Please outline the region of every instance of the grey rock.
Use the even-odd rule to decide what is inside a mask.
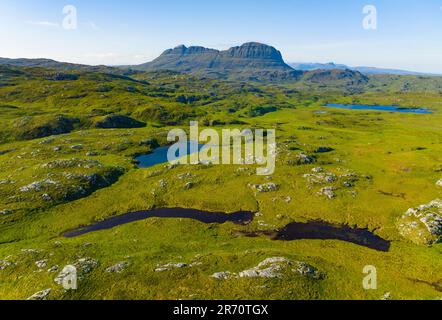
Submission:
[[[346,188],[350,188],[354,187],[354,184],[352,182],[346,181],[343,183],[343,186]]]
[[[292,261],[286,258],[282,257],[273,257],[264,260],[255,267],[247,270],[245,270],[239,273],[240,278],[282,278],[290,267],[292,272],[300,274],[300,275],[314,279],[321,279],[322,275],[317,269],[310,265],[304,262]]]
[[[442,200],[436,199],[425,205],[422,205],[417,208],[411,208],[399,219],[398,228],[401,235],[417,244],[429,244],[436,243],[442,240]]]
[[[230,278],[234,276],[231,272],[227,271],[223,272],[219,272],[215,273],[210,277],[217,279],[218,280],[225,280]]]
[[[58,271],[59,269],[59,265],[56,265],[52,266],[49,270],[48,268],[47,272],[52,273],[54,273]]]
[[[78,259],[73,265],[77,268],[79,277],[92,272],[97,266],[98,268],[99,263],[97,260],[90,258],[80,258],[82,259]]]
[[[189,182],[185,184],[184,188],[185,190],[189,190],[193,188],[194,187],[194,183],[190,182]]]
[[[239,278],[278,278],[282,277],[282,271],[292,264],[292,263],[289,259],[281,257],[272,257],[274,258],[269,258],[265,260],[260,263],[255,267],[251,269],[245,270],[239,273]]]
[[[14,213],[14,211],[9,209],[4,209],[0,211],[0,215],[9,215]]]
[[[166,168],[170,170],[177,168],[179,165],[178,163],[171,163],[167,165]]]
[[[309,184],[321,184],[332,183],[336,181],[337,180],[337,176],[331,173],[317,173],[315,174],[305,174],[303,177],[307,180]]]
[[[300,153],[296,156],[296,160],[289,160],[288,163],[290,165],[302,165],[311,164],[315,162],[316,161],[315,157],[310,156],[304,153]]]
[[[6,260],[0,260],[0,270],[4,270],[9,267],[14,265],[14,263]]]
[[[156,270],[155,268],[155,272],[160,272],[169,271],[173,269],[179,269],[184,268],[188,266],[188,264],[184,263],[168,263],[168,264],[160,266],[157,266]]]
[[[38,192],[42,191],[50,186],[54,186],[58,185],[58,182],[48,179],[44,179],[44,180],[32,182],[32,183],[26,186],[21,187],[20,190],[22,192]]]
[[[314,279],[321,279],[324,275],[314,267],[304,262],[294,262],[295,268],[292,269],[293,272],[298,273],[304,276]]]
[[[22,249],[21,251],[26,254],[35,255],[33,254],[38,254],[42,251],[38,249]]]
[[[317,153],[326,153],[330,152],[334,150],[333,148],[321,146],[322,147],[320,147],[314,152]]]
[[[332,199],[336,197],[336,195],[334,191],[336,190],[336,188],[329,186],[321,189],[318,193],[319,196],[325,196],[329,199]]]
[[[389,292],[385,293],[381,298],[381,300],[386,301],[391,300],[391,293]]]
[[[129,265],[129,263],[125,261],[124,262],[120,262],[112,266],[107,268],[105,271],[108,273],[119,273],[123,272],[125,268],[127,268]]]
[[[161,189],[165,189],[167,186],[167,182],[164,180],[160,180],[158,183]]]
[[[41,196],[44,201],[48,201],[49,202],[53,200],[51,196],[48,194],[46,193]]]
[[[188,172],[188,173],[183,174],[179,174],[178,177],[178,179],[183,180],[188,179],[192,179],[194,176],[192,174]]]
[[[46,267],[48,263],[48,260],[46,259],[42,260],[40,260],[35,262],[35,265],[40,269],[42,269]]]

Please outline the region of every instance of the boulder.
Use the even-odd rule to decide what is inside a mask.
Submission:
[[[194,183],[190,182],[187,182],[184,187],[185,190],[189,190],[193,188],[194,187]]]
[[[324,173],[326,172],[322,173],[310,174],[306,174],[302,177],[306,178],[309,184],[321,184],[332,183],[336,181],[337,180],[337,176],[331,173]]]
[[[218,280],[226,280],[234,276],[231,272],[227,271],[223,272],[220,272],[214,273],[211,277]]]
[[[314,267],[304,262],[294,262],[294,267],[292,270],[293,272],[298,273],[301,275],[314,279],[321,279],[324,275]]]
[[[52,266],[49,270],[48,268],[47,272],[52,273],[54,273],[58,271],[59,270],[59,266],[57,265]]]
[[[239,278],[282,278],[289,268],[293,273],[297,273],[304,276],[316,279],[320,279],[322,275],[317,269],[308,264],[304,262],[292,261],[286,258],[282,257],[275,257],[266,259],[260,263],[255,267],[251,269],[245,270],[239,273]]]
[[[277,184],[273,183],[265,183],[267,184],[262,184],[252,185],[251,187],[258,192],[262,193],[273,192],[277,191],[279,188],[279,186]]]
[[[4,210],[0,210],[0,215],[9,215],[14,213],[14,211],[9,209],[2,209]]]
[[[333,148],[321,146],[322,147],[320,147],[314,151],[316,152],[314,153],[326,153],[330,152],[334,150]]]
[[[14,265],[14,263],[6,260],[0,260],[0,270],[2,270],[6,269],[6,268]]]
[[[157,267],[155,270],[155,272],[160,272],[169,271],[173,269],[179,269],[184,268],[188,266],[188,264],[184,263],[167,263],[169,264],[161,265],[157,266]]]
[[[418,208],[411,208],[399,219],[398,228],[401,235],[417,244],[424,244],[428,245],[442,241],[442,201],[437,199],[437,200],[432,201],[428,204],[419,206]]]
[[[438,181],[437,180],[436,184],[438,187],[442,187],[442,179]]]
[[[80,278],[84,275],[90,273],[97,267],[98,267],[99,263],[97,260],[90,258],[84,258],[77,260],[74,264],[74,266],[77,268],[79,277]]]
[[[125,261],[124,262],[120,262],[110,267],[105,270],[108,273],[119,273],[123,272],[125,268],[129,266],[129,263]]]
[[[391,294],[392,293],[388,292],[384,294],[381,298],[382,301],[387,301],[391,300]]]
[[[336,196],[335,192],[336,188],[329,186],[321,189],[318,193],[319,196],[325,196],[329,199],[332,199],[336,197]]]
[[[46,267],[48,262],[48,260],[46,259],[44,260],[40,260],[35,262],[35,265],[38,267],[36,268],[42,269]]]
[[[288,160],[288,164],[291,165],[302,165],[311,164],[315,162],[316,162],[316,158],[314,156],[310,156],[304,153],[299,153],[296,157],[296,159],[294,160]]]

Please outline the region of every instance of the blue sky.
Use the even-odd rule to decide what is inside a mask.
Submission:
[[[249,41],[257,41],[273,45],[281,51],[287,62],[330,62],[343,63],[354,66],[361,65],[407,69],[411,70],[442,73],[442,0],[218,0],[124,0],[70,0],[0,0],[0,57],[45,57],[65,61],[92,64],[129,64],[142,63],[153,59],[166,49],[180,44],[191,45],[200,45],[213,48],[223,49]],[[377,30],[366,30],[362,27],[363,7],[368,4],[377,6],[378,22]],[[77,30],[66,30],[62,28],[63,15],[62,10],[65,5],[73,5],[77,8],[78,26]]]

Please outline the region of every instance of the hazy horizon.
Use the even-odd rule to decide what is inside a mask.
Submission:
[[[101,0],[90,2],[83,0],[74,0],[67,3],[44,0],[38,3],[28,0],[21,1],[1,0],[0,7],[3,16],[0,22],[0,56],[7,58],[47,58],[59,61],[92,65],[133,65],[152,61],[165,50],[181,44],[188,46],[196,45],[223,50],[246,42],[255,41],[270,45],[280,50],[286,63],[329,63],[344,64],[352,67],[361,66],[396,69],[428,73],[442,73],[442,45],[439,39],[442,28],[442,4],[436,0],[414,1],[371,1],[349,0],[324,2],[319,0],[311,1],[263,1],[258,3],[248,0],[237,3],[230,0],[221,2],[195,1],[169,1],[167,5],[157,1],[139,1],[133,0],[111,3]],[[68,4],[76,7],[78,24],[75,30],[63,29],[63,7]],[[377,8],[377,30],[363,29],[363,7],[369,4]]]

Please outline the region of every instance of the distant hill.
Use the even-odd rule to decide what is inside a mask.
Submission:
[[[343,70],[347,69],[360,72],[367,75],[380,75],[384,74],[393,75],[421,75],[426,76],[431,75],[435,75],[437,74],[432,74],[403,70],[395,69],[391,69],[371,67],[360,66],[356,67],[351,67],[346,65],[340,64],[336,64],[331,62],[329,63],[289,63],[290,66],[297,70],[305,71],[320,70],[325,70],[338,69]]]
[[[246,80],[290,80],[299,78],[303,73],[295,70],[285,63],[280,52],[273,47],[264,44],[252,42],[223,51],[196,46],[188,47],[183,45],[167,50],[160,56],[151,62],[136,66],[129,66],[135,70],[149,71],[170,70],[185,73],[189,73],[233,79]]]
[[[4,58],[0,58],[0,65],[4,66],[19,67],[42,68],[48,69],[52,69],[60,72],[81,71],[99,72],[113,74],[129,74],[132,72],[118,68],[101,65],[102,66],[94,66],[55,61],[56,60],[42,58],[32,59],[21,58],[15,59]]]
[[[323,83],[336,83],[348,86],[356,86],[365,85],[370,80],[367,76],[358,71],[351,70],[347,69],[339,70],[341,69],[330,69],[328,70],[324,69],[316,70],[305,72],[302,80],[306,82],[322,84]]]

